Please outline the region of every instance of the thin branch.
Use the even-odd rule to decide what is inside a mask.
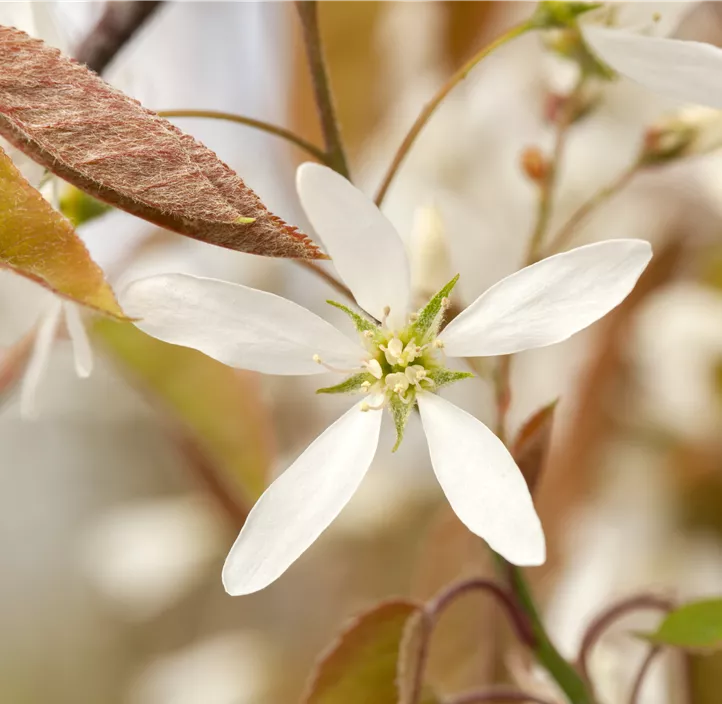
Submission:
[[[626,187],[631,180],[640,172],[642,166],[639,162],[635,162],[617,176],[608,184],[601,189],[575,211],[552,239],[547,248],[548,256],[559,252],[567,246],[583,221],[587,219],[591,213],[604,204]]]
[[[577,104],[584,88],[585,81],[583,75],[564,102],[556,122],[556,127],[554,145],[551,157],[548,162],[545,174],[539,187],[537,214],[534,229],[528,243],[525,265],[529,265],[538,260],[542,246],[549,224],[552,213],[555,193],[561,163],[564,157],[569,129],[574,121],[574,117],[577,112]]]
[[[355,299],[349,288],[318,264],[317,262],[305,259],[295,259],[294,262],[318,276],[332,286],[338,293],[355,303]]]
[[[458,84],[464,80],[474,67],[495,50],[515,38],[534,28],[531,22],[526,21],[514,26],[505,33],[493,41],[476,54],[447,81],[424,107],[418,116],[396,152],[378,191],[375,198],[376,204],[380,206],[384,199],[391,184],[404,160],[417,138],[436,110],[448,95]]]
[[[455,696],[446,702],[446,704],[481,704],[489,702],[517,702],[531,704],[557,704],[550,700],[542,698],[537,695],[510,688],[502,687],[493,687],[487,689],[471,691],[464,694]]]
[[[161,6],[164,2],[157,0],[134,0],[122,2],[107,2],[103,14],[97,24],[78,46],[74,53],[75,58],[97,73],[102,73],[123,47]]]
[[[168,110],[158,111],[158,115],[165,118],[206,118],[230,121],[257,129],[281,138],[299,147],[324,164],[329,164],[328,158],[322,149],[287,129],[264,121],[237,114],[211,110],[179,109],[181,110]]]
[[[302,33],[310,70],[315,98],[324,139],[326,154],[325,162],[343,176],[350,179],[350,173],[346,156],[343,146],[322,45],[318,21],[318,5],[316,0],[297,0],[296,5],[302,28]]]
[[[533,648],[535,642],[535,637],[525,614],[519,607],[510,591],[494,580],[482,578],[473,578],[452,585],[442,592],[427,605],[426,609],[435,622],[449,606],[459,598],[471,592],[483,592],[493,596],[499,605],[503,607],[520,641]]]
[[[650,668],[656,658],[662,650],[658,645],[650,649],[641,665],[633,685],[630,695],[629,704],[638,704],[639,698],[641,694],[643,685]]]
[[[474,578],[451,585],[426,604],[421,613],[421,640],[412,678],[410,694],[407,700],[409,704],[419,704],[423,690],[424,674],[427,663],[431,638],[438,620],[448,607],[459,598],[471,592],[483,592],[493,596],[503,608],[520,640],[530,647],[534,646],[534,635],[524,613],[518,607],[513,597],[507,589],[492,579]]]
[[[589,661],[591,653],[594,647],[610,626],[627,614],[642,610],[656,610],[666,613],[672,610],[675,604],[670,600],[656,595],[642,594],[621,601],[607,608],[596,617],[587,628],[583,637],[577,660],[579,669],[586,680],[590,681],[589,670]]]

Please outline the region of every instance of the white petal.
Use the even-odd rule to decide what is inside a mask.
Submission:
[[[505,446],[483,423],[451,403],[432,393],[425,392],[418,395],[418,403],[435,473],[453,509],[462,522],[474,533],[484,539],[490,547],[510,562],[519,565],[539,565],[545,561],[545,543],[543,531],[524,478]]]
[[[121,305],[130,317],[139,319],[135,325],[160,340],[196,349],[230,366],[272,374],[293,375],[315,374],[326,371],[312,359],[316,353],[328,364],[341,367],[358,367],[365,354],[364,350],[331,325],[306,309],[288,300],[270,293],[223,281],[180,274],[167,274],[142,279],[132,283],[120,296]]]
[[[699,2],[692,0],[686,0],[682,2],[676,2],[652,0],[645,0],[641,2],[622,2],[605,4],[595,10],[582,14],[578,20],[581,27],[591,24],[599,26],[613,26],[648,36],[655,36],[660,37],[672,35],[682,21]]]
[[[622,239],[606,241],[581,247],[545,259],[504,278],[484,293],[447,326],[440,336],[449,356],[488,356],[508,354],[558,343],[597,321],[625,299],[651,259],[652,251],[649,243],[642,240]]]
[[[75,367],[77,375],[82,378],[88,378],[92,372],[93,366],[93,352],[85,327],[81,318],[78,306],[65,300],[63,304],[66,325],[73,349]]]
[[[389,321],[390,327],[402,327],[405,323],[410,293],[410,276],[408,259],[402,242],[393,226],[372,201],[346,179],[327,167],[311,163],[300,165],[297,174],[297,188],[300,200],[309,220],[325,247],[341,277],[351,290],[359,305],[379,320],[383,317],[384,308],[388,306],[391,310]]]
[[[613,69],[646,87],[672,99],[722,108],[722,91],[719,77],[722,71],[722,50],[707,43],[644,36],[623,30],[589,26],[583,29],[584,38],[597,55]]]
[[[241,532],[230,552],[223,569],[223,584],[231,595],[248,594],[262,589],[277,579],[317,538],[336,517],[354,494],[372,461],[377,447],[382,416],[380,411],[361,412],[359,402],[315,440],[304,452],[264,493],[251,511]]]
[[[20,392],[20,405],[21,415],[28,420],[36,417],[36,395],[39,385],[47,370],[49,360],[60,322],[62,310],[62,302],[60,298],[56,297],[51,306],[43,315],[38,323],[38,327],[28,365],[22,380]]]

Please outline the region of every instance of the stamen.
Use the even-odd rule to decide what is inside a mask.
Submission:
[[[363,402],[360,407],[361,412],[367,412],[371,410],[382,410],[385,405],[385,401],[383,401],[377,405],[368,404],[367,402]]]
[[[375,359],[371,359],[364,363],[364,365],[372,376],[380,380],[383,375],[383,371],[379,362]]]
[[[391,310],[389,306],[385,306],[383,310],[383,316],[381,322],[382,326],[386,327],[387,320],[390,314],[390,310]]]
[[[357,373],[363,370],[363,367],[359,368],[343,369],[331,366],[323,361],[318,354],[313,354],[313,361],[322,366],[330,371],[337,373],[346,374],[350,374]]]

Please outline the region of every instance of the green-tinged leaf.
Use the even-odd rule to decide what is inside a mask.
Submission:
[[[525,479],[529,488],[533,492],[536,486],[548,454],[551,441],[554,417],[557,401],[554,401],[533,414],[523,425],[519,431],[511,448],[511,452]]]
[[[321,658],[311,679],[301,704],[398,704],[397,681],[397,667],[407,622],[420,609],[419,605],[409,601],[398,600],[382,603],[353,620],[340,636]]]
[[[459,278],[458,274],[445,285],[439,292],[434,295],[424,308],[419,311],[418,316],[412,327],[412,335],[420,345],[429,337],[433,337],[437,334],[443,318],[444,308],[444,300],[448,298]]]
[[[365,317],[357,313],[348,307],[338,302],[331,300],[325,301],[330,305],[344,312],[353,322],[358,332],[362,333],[369,331],[373,333],[375,337],[380,334],[380,328],[377,324]]]
[[[125,317],[99,267],[91,258],[85,246],[74,230],[70,222],[52,207],[35,188],[28,183],[4,151],[0,150],[0,265],[9,268],[59,294],[78,303],[119,318]]]
[[[402,442],[405,428],[412,411],[415,405],[415,397],[416,393],[415,388],[409,387],[406,393],[408,403],[404,403],[397,394],[390,394],[388,404],[395,425],[397,437],[396,442],[391,452],[396,451]]]
[[[90,195],[162,227],[205,242],[240,251],[267,256],[317,259],[325,257],[309,238],[270,212],[252,189],[210,149],[101,79],[98,75],[49,46],[12,27],[0,26],[0,134],[34,161]]]
[[[99,320],[94,329],[96,335],[127,370],[165,411],[195,437],[224,478],[239,491],[249,508],[265,489],[272,458],[272,427],[270,418],[263,401],[257,374],[235,370],[189,348],[167,344],[145,334],[132,325]]]
[[[435,369],[427,370],[427,378],[431,379],[434,383],[434,389],[440,388],[455,382],[474,377],[474,374],[470,372],[464,372],[446,369],[444,368],[439,368]]]
[[[61,212],[68,218],[75,227],[78,227],[111,211],[113,207],[96,199],[73,186],[67,185],[62,189],[59,205]]]
[[[368,382],[371,386],[378,380],[368,373],[360,373],[350,377],[342,382],[334,386],[318,389],[315,393],[324,394],[349,393],[357,392],[361,390],[364,383]]]
[[[687,604],[668,614],[655,633],[638,634],[652,643],[692,650],[718,650],[722,648],[722,598],[699,601]]]

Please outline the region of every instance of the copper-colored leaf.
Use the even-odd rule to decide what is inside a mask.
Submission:
[[[0,265],[9,268],[59,294],[76,302],[120,318],[124,317],[111,289],[105,280],[102,270],[94,262],[69,221],[50,206],[40,193],[28,183],[7,155],[0,149]]]
[[[308,238],[268,211],[255,193],[209,149],[107,83],[84,66],[68,58],[56,50],[14,28],[0,26],[0,134],[40,164],[91,195],[156,224],[203,241],[241,251],[268,256],[306,258],[318,258],[323,256]]]
[[[271,421],[264,409],[257,375],[228,367],[192,349],[164,343],[143,333],[131,324],[100,319],[93,330],[104,344],[152,398],[186,434],[179,439],[183,449],[193,455],[189,459],[197,464],[209,489],[228,505],[229,496],[236,504],[226,506],[234,522],[242,523],[244,515],[266,486],[272,457]]]
[[[398,704],[397,668],[407,623],[419,610],[419,605],[409,601],[398,600],[382,603],[355,619],[321,658],[309,684],[302,704]]]
[[[528,419],[519,431],[512,447],[512,454],[518,465],[529,487],[530,491],[534,491],[544,465],[550,445],[556,401],[539,410]]]

